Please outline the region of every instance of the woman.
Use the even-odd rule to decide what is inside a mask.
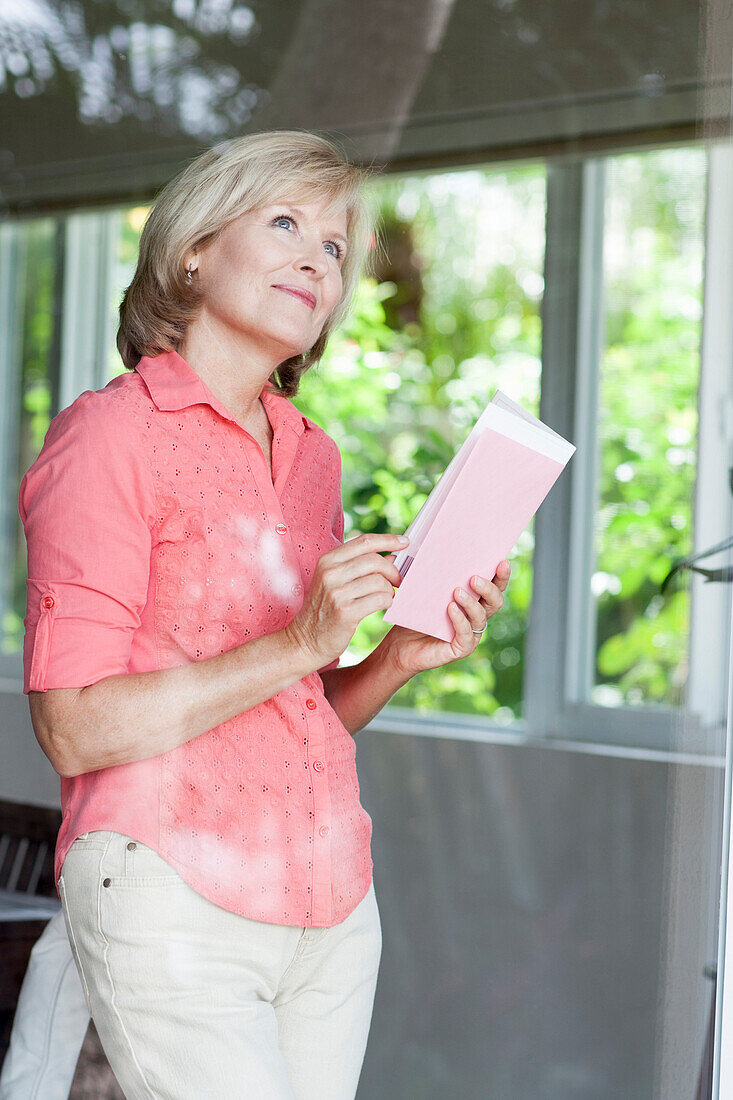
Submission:
[[[99,391],[86,391],[52,421],[39,457],[23,478],[18,502],[29,548],[24,680],[37,739],[61,777],[63,821],[57,842],[55,873],[70,943],[87,1003],[111,1066],[128,1098],[353,1098],[367,1043],[381,949],[381,927],[372,879],[371,819],[360,804],[353,737],[413,674],[471,654],[508,581],[508,562],[449,607],[456,634],[451,644],[396,626],[360,665],[337,668],[361,619],[389,606],[400,578],[391,555],[404,542],[390,534],[363,534],[344,542],[339,449],[327,434],[292,405],[301,377],[321,357],[329,335],[344,317],[366,257],[372,225],[360,191],[364,174],[323,138],[296,130],[256,134],[218,146],[196,159],[159,194],[141,235],[138,268],[120,306],[119,351],[128,370]]]

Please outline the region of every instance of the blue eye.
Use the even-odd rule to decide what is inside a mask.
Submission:
[[[273,218],[270,224],[274,225],[279,222],[285,221],[289,222],[295,227],[297,224],[292,216],[282,214],[284,215],[278,215]],[[323,243],[333,246],[336,252],[328,253],[334,256],[337,260],[341,258],[343,254],[343,249],[339,246],[337,242],[329,240]]]

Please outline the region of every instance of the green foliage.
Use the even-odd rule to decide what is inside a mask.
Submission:
[[[618,703],[683,703],[687,669],[689,592],[679,588],[662,599],[658,588],[675,558],[691,552],[693,499],[696,468],[697,401],[702,290],[703,238],[706,155],[703,149],[680,149],[613,158],[609,171],[606,218],[606,348],[602,363],[599,409],[599,502],[595,520],[597,619],[597,660],[595,697]]]
[[[304,379],[298,403],[336,439],[342,451],[346,537],[359,531],[403,531],[410,523],[496,387],[502,388],[536,415],[539,405],[545,173],[539,165],[520,165],[505,171],[470,171],[386,179],[376,185],[388,257],[379,281],[364,281],[351,319],[334,339],[317,371]],[[703,215],[706,160],[701,149],[680,149],[610,158],[605,241],[605,342],[600,383],[598,505],[593,519],[596,560],[591,600],[595,600],[597,633],[594,699],[605,703],[682,702],[686,672],[689,602],[684,590],[662,598],[658,588],[674,557],[690,551],[702,286]],[[512,576],[501,613],[493,618],[473,657],[414,677],[392,701],[419,710],[481,713],[505,722],[521,716],[524,650],[532,587],[533,522],[511,556]],[[359,624],[347,660],[361,660],[387,631],[380,613]]]
[[[388,252],[403,259],[401,272],[395,258],[386,273],[397,277],[363,280],[351,317],[333,338],[319,367],[303,379],[297,404],[337,440],[342,454],[346,538],[363,531],[405,531],[498,385],[534,412],[539,404],[540,299],[544,228],[544,173],[538,166],[524,166],[505,173],[473,171],[440,176],[386,181],[378,193]],[[409,681],[393,698],[393,703],[425,711],[453,711],[491,715],[504,723],[521,716],[523,655],[531,589],[532,524],[512,555],[512,578],[501,614],[493,619],[472,658],[425,672]],[[359,623],[346,660],[359,660],[371,651],[389,629],[380,612]],[[492,249],[504,255],[505,263],[492,263]],[[486,245],[477,259],[476,239],[485,237]]]

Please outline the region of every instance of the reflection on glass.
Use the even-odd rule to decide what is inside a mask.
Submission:
[[[10,92],[24,101],[56,89],[63,78],[73,89],[78,120],[85,125],[114,124],[128,119],[152,126],[161,134],[183,134],[204,140],[230,136],[249,120],[262,92],[231,64],[222,63],[206,43],[213,36],[221,37],[232,47],[244,46],[258,28],[254,12],[248,5],[198,3],[194,0],[159,0],[145,22],[139,17],[125,26],[117,6],[100,14],[105,5],[95,5],[93,21],[83,5],[38,3],[9,5],[0,18],[0,94]]]
[[[651,755],[593,752],[383,734],[359,741],[359,772],[365,805],[375,821],[374,861],[385,915],[384,988],[363,1081],[365,1094],[397,1098],[493,1095],[498,1100],[543,1096],[553,1100],[642,1100],[690,1095],[707,1062],[704,1047],[712,1001],[722,770]],[[342,452],[347,531],[405,529],[497,385],[536,414],[539,410],[545,175],[541,165],[383,178],[374,185],[387,247],[376,258],[376,278],[363,282],[353,316],[333,340],[323,361],[303,382],[297,405],[335,437]],[[686,593],[663,605],[654,597],[670,558],[689,551],[696,432],[705,153],[697,148],[616,157],[609,162],[605,240],[606,338],[600,378],[600,477],[594,590],[598,605],[597,702],[674,701],[684,685],[687,627]],[[463,711],[509,722],[521,716],[524,637],[532,590],[532,527],[512,554],[513,576],[507,599],[471,660],[414,677],[393,702],[425,711]],[[26,470],[39,450],[53,411],[58,222],[44,219],[23,226],[21,431],[18,471]],[[108,306],[117,304],[132,275],[147,206],[122,210]],[[3,616],[5,652],[20,652],[25,601],[25,543],[18,528],[14,606]],[[360,626],[342,664],[358,661],[385,631],[373,616]],[[112,344],[106,362],[109,379],[124,369]]]

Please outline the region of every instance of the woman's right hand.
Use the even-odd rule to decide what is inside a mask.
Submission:
[[[373,612],[390,606],[394,597],[394,588],[400,586],[401,576],[393,561],[381,556],[381,552],[388,551],[393,554],[409,545],[401,543],[397,535],[381,533],[362,533],[322,555],[317,563],[313,578],[301,608],[284,630],[313,660],[317,669],[339,657],[348,646],[360,621]]]

